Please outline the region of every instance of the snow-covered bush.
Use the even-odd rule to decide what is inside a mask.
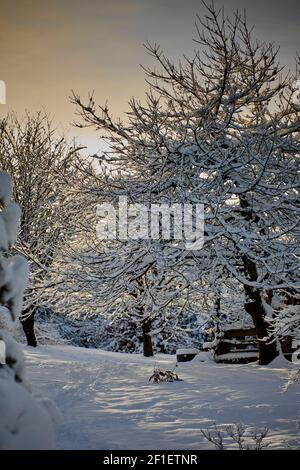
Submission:
[[[60,344],[67,343],[76,346],[90,348],[99,348],[109,351],[131,353],[143,353],[143,342],[141,325],[128,315],[114,316],[109,312],[105,315],[88,315],[68,316],[46,309],[39,309],[36,314],[36,333],[39,344]],[[154,353],[161,353],[174,354],[179,347],[195,347],[200,348],[203,342],[203,335],[197,317],[190,314],[181,315],[179,319],[174,315],[165,325],[162,318],[157,318],[153,323],[152,341]],[[13,335],[19,340],[23,341],[23,336],[18,327],[13,329]]]
[[[153,321],[151,334],[153,350],[154,353],[158,353],[175,354],[177,348],[182,347],[199,347],[202,342],[202,336],[196,321],[191,317],[181,319],[179,322],[175,315],[171,318],[164,322],[160,316]],[[142,329],[140,323],[129,317],[119,317],[114,320],[107,318],[104,324],[104,334],[102,340],[103,347],[108,350],[113,351],[143,353],[143,340]]]
[[[24,357],[21,349],[6,329],[10,322],[19,316],[22,308],[22,300],[28,277],[28,267],[25,258],[20,256],[10,257],[7,251],[12,246],[16,239],[20,215],[20,210],[17,204],[10,202],[11,192],[11,182],[8,174],[1,172],[0,177],[0,303],[0,313],[3,318],[0,324],[0,341],[4,354],[3,361],[0,365],[0,449],[38,449],[54,447],[54,433],[52,419],[48,411],[51,407],[38,402],[31,394],[30,386],[26,378]],[[11,319],[6,315],[9,311]]]

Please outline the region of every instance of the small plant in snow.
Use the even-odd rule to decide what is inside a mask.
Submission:
[[[210,429],[201,430],[202,435],[210,442],[214,445],[217,450],[226,450],[233,443],[235,447],[239,450],[261,450],[269,445],[265,440],[268,434],[268,430],[269,429],[265,428],[261,431],[252,431],[249,433],[248,429],[243,425],[239,423],[234,425],[228,426],[223,431],[215,424],[212,432]],[[228,442],[228,438],[230,438],[232,442]]]
[[[157,383],[168,382],[181,381],[183,380],[179,378],[177,374],[172,371],[166,370],[167,371],[162,371],[162,370],[158,368],[154,368],[154,369],[153,373],[149,379],[149,382]]]

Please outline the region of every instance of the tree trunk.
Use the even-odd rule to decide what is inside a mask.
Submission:
[[[143,353],[145,357],[152,357],[153,355],[152,339],[150,334],[151,332],[151,320],[148,319],[143,321],[142,326],[143,347]]]
[[[29,346],[36,347],[37,345],[37,341],[35,333],[34,324],[34,319],[35,311],[32,311],[32,312],[28,317],[29,309],[26,309],[23,313],[24,317],[26,315],[25,319],[20,318],[21,323],[26,337],[28,347]]]
[[[266,365],[270,363],[278,354],[276,341],[272,341],[274,338],[269,337],[268,327],[268,323],[266,320],[266,311],[263,304],[260,290],[246,284],[245,283],[244,288],[246,296],[245,310],[249,313],[253,321],[256,332],[258,342],[259,358],[259,364]],[[251,260],[248,256],[244,255],[242,258],[244,264],[245,272],[249,277],[251,281],[257,281],[258,276],[255,262]]]
[[[278,354],[276,341],[272,341],[272,339],[269,335],[268,328],[268,324],[265,319],[266,313],[261,299],[260,292],[256,289],[250,288],[252,287],[245,286],[245,288],[249,301],[245,303],[245,310],[249,313],[252,318],[256,332],[257,337],[258,341],[259,357],[259,364],[266,365],[270,363]]]

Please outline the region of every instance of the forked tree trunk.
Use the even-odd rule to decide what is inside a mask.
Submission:
[[[142,328],[143,348],[143,353],[145,357],[152,357],[153,355],[153,350],[151,334],[151,320],[147,319],[149,320],[144,320],[142,323]]]
[[[29,313],[29,309],[27,309],[22,312],[25,317],[26,315],[25,319],[20,318],[21,323],[26,337],[28,347],[29,346],[36,347],[37,345],[37,341],[35,333],[34,325],[34,321],[35,311],[31,311],[33,312],[27,317],[28,313]]]

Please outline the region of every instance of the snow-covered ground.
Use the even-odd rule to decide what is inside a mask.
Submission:
[[[29,378],[37,395],[42,395],[52,399],[63,414],[63,419],[57,430],[57,447],[63,449],[204,449],[213,447],[203,437],[200,430],[210,428],[215,424],[222,426],[240,422],[256,430],[268,427],[272,447],[283,447],[285,441],[292,442],[300,433],[297,428],[300,405],[300,390],[299,383],[289,388],[287,392],[281,392],[292,366],[281,358],[268,367],[262,367],[255,364],[247,365],[223,365],[210,362],[200,362],[197,356],[192,362],[180,364],[176,371],[184,381],[154,385],[148,381],[155,364],[163,369],[174,368],[175,356],[160,355],[153,359],[135,355],[107,352],[99,350],[57,345],[25,349]]]

